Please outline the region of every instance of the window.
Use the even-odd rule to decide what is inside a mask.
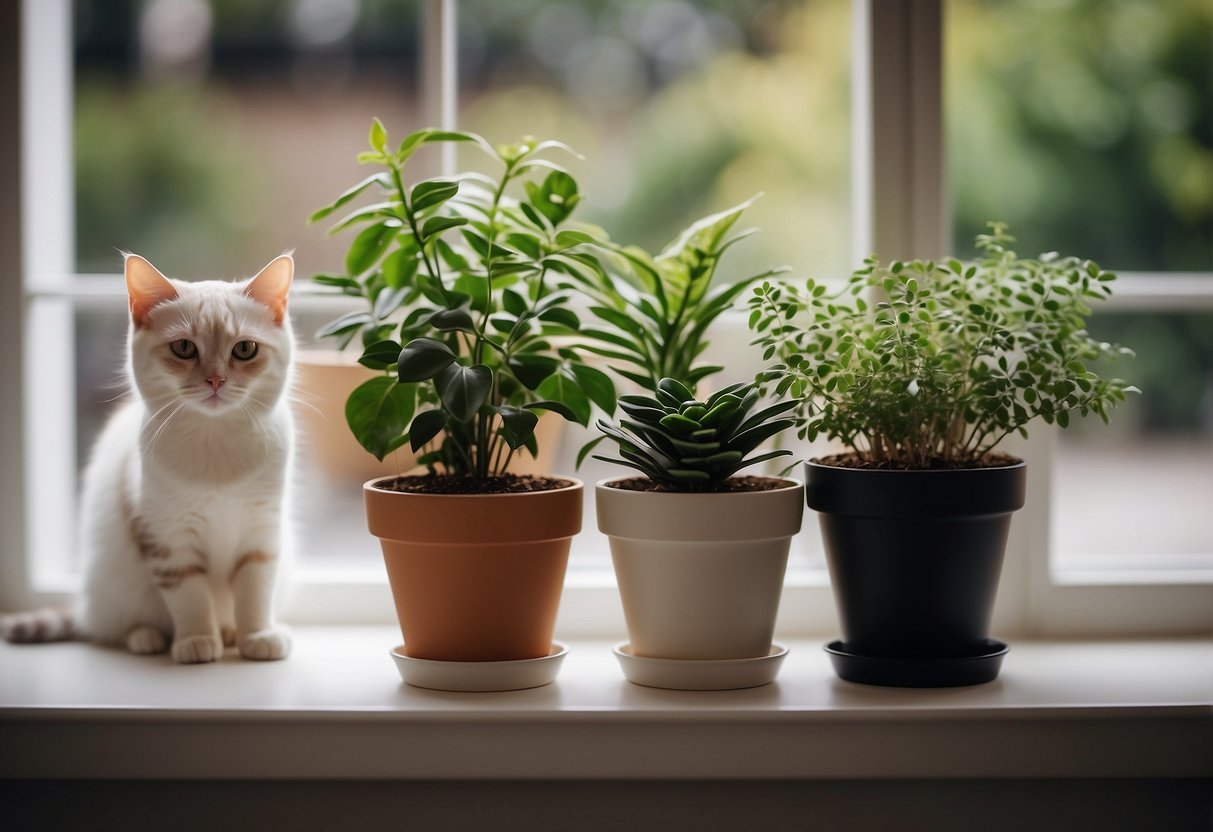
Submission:
[[[1191,575],[1213,571],[1213,527],[1205,509],[1213,503],[1213,291],[1213,25],[1202,2],[972,2],[948,4],[947,66],[948,130],[955,250],[967,251],[987,219],[1007,220],[1026,254],[1055,250],[1087,256],[1121,273],[1118,296],[1091,319],[1091,332],[1102,340],[1130,345],[1139,355],[1105,370],[1132,380],[1143,392],[1118,411],[1109,430],[1094,418],[1057,435],[1053,466],[1052,569],[1059,575],[1086,573],[1094,578],[1128,570]]]
[[[70,585],[73,549],[70,486],[111,400],[125,326],[123,291],[111,245],[125,244],[187,279],[239,275],[282,249],[296,247],[302,275],[340,266],[344,243],[302,225],[307,213],[353,179],[369,116],[378,113],[396,134],[428,122],[465,127],[502,140],[522,132],[563,137],[587,155],[575,168],[587,196],[584,219],[601,223],[617,238],[658,248],[691,218],[766,191],[747,217],[764,232],[731,253],[726,275],[786,262],[801,276],[840,277],[869,250],[930,257],[967,240],[988,214],[1011,221],[1026,247],[1069,248],[1128,271],[1119,301],[1091,325],[1139,348],[1168,373],[1156,387],[1181,388],[1160,416],[1148,394],[1109,431],[1056,438],[1041,429],[1021,448],[1031,467],[1030,502],[1015,523],[995,627],[1015,631],[1183,630],[1208,622],[1206,554],[1213,550],[1202,514],[1169,495],[1147,510],[1142,486],[1108,494],[1119,483],[1099,470],[1148,449],[1148,472],[1193,506],[1209,502],[1209,410],[1209,323],[1213,300],[1208,181],[1208,135],[1210,88],[1208,21],[1190,3],[1101,5],[1096,25],[1066,24],[1090,5],[919,0],[781,0],[628,2],[531,0],[294,0],[245,5],[203,0],[24,0],[20,39],[24,63],[24,281],[3,285],[3,299],[28,309],[22,349],[25,471],[5,474],[5,488],[23,486],[27,558],[0,556],[15,604],[50,599]],[[376,544],[364,529],[358,483],[374,472],[345,466],[362,455],[347,437],[345,450],[307,442],[300,477],[303,554],[295,620],[391,620]],[[622,620],[590,498],[559,627],[570,635],[622,631]],[[811,513],[789,576],[780,627],[804,631],[836,627]],[[333,300],[301,290],[293,306],[308,391],[336,367],[307,336],[333,313]],[[1079,86],[1082,108],[1064,106],[1061,82],[1032,86],[1029,75],[1058,56],[1061,76],[1081,85],[1103,71],[1113,91],[1102,98]],[[755,370],[737,362],[749,336],[741,316],[723,322],[713,343],[731,381]],[[1086,530],[1093,509],[1138,528],[1165,521],[1171,536],[1115,534],[1116,551]],[[1106,570],[1109,556],[1152,557],[1152,578]],[[569,428],[559,448],[556,470],[569,470],[581,436]],[[590,467],[579,474],[588,484],[612,471]],[[1140,206],[1140,214],[1109,215],[1124,202]],[[327,417],[343,437],[339,404]],[[1088,580],[1097,560],[1105,576]]]

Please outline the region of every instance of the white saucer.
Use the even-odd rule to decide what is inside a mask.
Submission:
[[[415,687],[448,691],[505,691],[539,687],[551,683],[556,677],[568,649],[567,645],[554,641],[549,655],[530,659],[479,662],[447,661],[409,657],[404,654],[404,644],[391,650],[391,655],[404,682]]]
[[[784,645],[773,644],[768,655],[750,658],[709,660],[683,660],[646,657],[633,654],[629,643],[624,642],[614,647],[614,653],[619,662],[625,676],[631,682],[642,686],[679,690],[725,690],[755,687],[771,683],[776,677],[788,650]]]

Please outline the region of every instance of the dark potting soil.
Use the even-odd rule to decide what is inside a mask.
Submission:
[[[988,453],[977,459],[958,462],[941,458],[932,458],[926,466],[912,466],[893,460],[875,461],[862,458],[857,454],[850,452],[821,457],[811,460],[816,463],[833,467],[875,470],[904,470],[908,471],[927,470],[960,470],[1005,467],[1018,464],[1023,460],[1006,454],[995,452]]]
[[[573,484],[571,480],[559,478],[509,474],[500,476],[479,479],[469,476],[441,475],[423,475],[405,476],[381,483],[377,487],[383,490],[406,493],[460,495],[478,495],[534,492],[554,490],[567,487]]]
[[[631,478],[608,483],[608,487],[631,491],[669,493],[727,493],[768,491],[786,487],[791,484],[789,480],[772,477],[753,476],[732,477],[724,482],[722,487],[715,492],[693,492],[665,483],[656,482],[642,477]]]

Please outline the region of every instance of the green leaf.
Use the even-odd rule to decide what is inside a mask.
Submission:
[[[554,323],[572,330],[578,330],[580,326],[580,322],[577,316],[572,310],[562,307],[555,307],[546,310],[539,314],[539,319],[545,322]]]
[[[538,416],[532,411],[522,408],[506,405],[497,409],[502,421],[503,428],[502,433],[511,449],[516,450],[526,444],[528,438],[532,436],[538,421]]]
[[[592,367],[577,363],[570,363],[570,369],[577,380],[592,402],[598,406],[608,417],[614,413],[616,405],[616,393],[614,385],[609,377],[603,372]]]
[[[354,275],[362,274],[378,261],[402,225],[398,220],[387,220],[367,227],[358,234],[347,253],[346,260],[346,269],[349,274]]]
[[[385,153],[388,136],[386,129],[378,117],[374,117],[369,132],[368,140],[371,147],[376,151],[380,153]]]
[[[359,359],[359,363],[374,370],[384,370],[394,365],[398,362],[402,346],[394,340],[379,340],[368,346]]]
[[[679,405],[688,401],[694,400],[694,395],[692,391],[676,379],[670,378],[662,378],[658,384],[658,391],[665,393],[677,401]]]
[[[509,369],[521,383],[529,389],[534,390],[547,378],[555,372],[559,365],[559,361],[551,356],[521,353],[511,356],[507,362]]]
[[[575,463],[575,469],[579,469],[583,463],[585,458],[591,453],[596,446],[608,438],[605,434],[587,442],[582,446],[577,455]]]
[[[409,429],[410,445],[411,449],[416,452],[433,439],[438,433],[444,429],[448,422],[448,415],[440,409],[432,409],[417,413]]]
[[[548,400],[563,403],[573,412],[575,421],[584,426],[589,426],[592,410],[589,398],[579,385],[577,380],[565,368],[545,378],[536,389],[536,393]]]
[[[317,338],[327,337],[353,329],[359,328],[363,325],[373,323],[373,318],[368,312],[356,311],[347,314],[330,322],[319,329],[316,333]]]
[[[452,417],[461,422],[470,421],[487,399],[492,388],[493,374],[490,368],[482,364],[478,364],[466,367],[457,363],[449,363],[435,378],[435,386],[446,410]]]
[[[560,415],[568,421],[579,421],[578,416],[571,408],[562,402],[546,400],[525,403],[523,407],[530,410],[545,410],[554,412]]]
[[[446,344],[434,339],[422,337],[414,339],[403,347],[398,360],[398,371],[401,382],[415,382],[433,378],[456,360],[456,356]]]
[[[414,213],[418,213],[446,202],[457,194],[459,189],[459,182],[440,179],[433,179],[420,182],[414,186],[410,195],[410,208]]]
[[[468,224],[468,219],[464,217],[451,217],[435,216],[428,219],[421,228],[420,234],[423,239],[427,239],[446,230]]]
[[[331,214],[336,210],[351,201],[373,184],[378,184],[382,187],[390,187],[391,183],[390,175],[384,171],[369,176],[340,194],[333,202],[313,213],[309,218],[308,223],[318,222]]]
[[[362,291],[362,286],[357,280],[343,276],[322,274],[318,274],[312,278],[315,283],[321,285],[340,288],[344,290],[350,290],[350,293],[361,295]]]
[[[410,246],[398,248],[385,257],[380,266],[380,270],[386,285],[390,288],[396,289],[410,284],[417,272],[420,261],[410,239]]]
[[[381,460],[403,443],[405,429],[412,416],[415,404],[415,388],[409,385],[400,385],[391,377],[379,376],[368,380],[353,391],[348,398],[345,411],[347,422],[355,437],[364,448]]]
[[[476,328],[475,321],[467,304],[451,309],[442,309],[435,311],[429,320],[430,325],[441,331],[451,331],[456,330],[470,332],[475,332]]]

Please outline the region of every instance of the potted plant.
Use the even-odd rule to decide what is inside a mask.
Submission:
[[[565,272],[574,279],[569,284],[591,299],[589,313],[598,319],[597,326],[583,326],[581,334],[591,341],[583,348],[612,361],[611,370],[645,390],[653,390],[661,378],[679,378],[693,389],[700,381],[724,368],[696,363],[707,347],[706,331],[756,282],[788,271],[784,266],[711,287],[723,254],[735,244],[757,232],[753,228],[730,236],[730,231],[755,198],[720,212],[694,221],[656,257],[636,246],[625,246],[587,234],[581,238],[587,246]]]
[[[975,262],[866,262],[838,295],[810,279],[805,290],[765,284],[754,289],[750,322],[768,358],[781,358],[770,377],[778,394],[789,393],[804,401],[798,435],[809,440],[821,435],[842,443],[848,451],[807,462],[807,505],[818,511],[844,639],[826,646],[841,677],[854,681],[901,686],[936,686],[985,682],[996,677],[1007,645],[989,639],[988,632],[1011,514],[1024,504],[1025,463],[997,450],[1001,441],[1014,432],[1026,436],[1028,423],[1037,418],[1066,428],[1072,414],[1101,416],[1135,390],[1120,379],[1103,379],[1089,363],[1129,352],[1092,339],[1084,328],[1091,302],[1107,298],[1114,276],[1090,262],[1049,254],[1035,260],[1017,258],[1003,224],[991,224],[992,232],[977,238],[981,258]]]
[[[538,451],[535,432],[539,412],[547,411],[588,426],[594,405],[610,415],[616,406],[613,384],[605,374],[580,362],[577,351],[552,339],[576,337],[580,322],[549,279],[554,256],[575,250],[583,238],[558,240],[558,233],[580,199],[574,178],[542,154],[563,145],[529,139],[495,148],[472,133],[424,130],[409,135],[394,150],[378,120],[372,124],[369,149],[358,160],[382,167],[317,214],[320,219],[369,187],[383,190],[383,200],[353,211],[338,227],[360,227],[347,256],[349,276],[324,281],[365,298],[369,308],[347,315],[328,328],[335,336],[363,339],[362,363],[382,373],[353,390],[345,407],[349,425],[362,446],[379,458],[407,444],[427,474],[377,479],[364,485],[369,528],[380,539],[405,641],[407,659],[467,662],[511,662],[548,656],[571,538],[580,530],[582,484],[572,479],[507,474],[515,454]],[[406,163],[423,144],[468,142],[484,150],[501,168],[495,179],[475,173],[406,184]],[[400,324],[387,320],[404,302],[414,303]],[[508,192],[521,184],[519,198]]]
[[[803,508],[803,485],[783,478],[734,475],[749,466],[792,453],[784,449],[752,455],[760,444],[796,423],[781,416],[797,406],[797,401],[783,401],[752,413],[760,398],[755,383],[729,385],[699,401],[683,382],[661,378],[650,396],[624,395],[618,402],[627,417],[617,426],[599,420],[599,429],[618,446],[619,457],[595,457],[632,468],[642,475],[604,480],[595,487],[599,528],[608,535],[631,643],[616,650],[630,678],[650,685],[674,687],[742,687],[771,681],[783,652],[771,656],[772,638],[791,538],[800,530]],[[707,678],[697,678],[694,663],[733,662],[734,668],[712,665]],[[667,660],[680,663],[662,678],[660,663],[644,660]],[[719,677],[719,669],[736,671]]]

